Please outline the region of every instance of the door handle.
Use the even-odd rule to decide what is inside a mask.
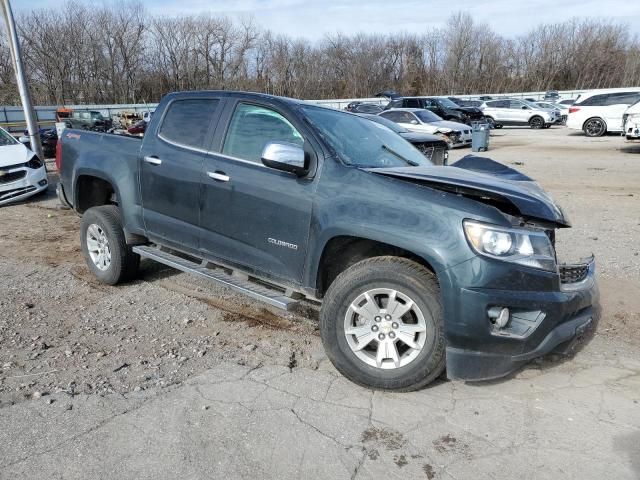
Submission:
[[[162,160],[157,157],[153,156],[145,156],[143,160],[147,163],[153,165],[158,165],[162,164]]]
[[[207,175],[211,178],[217,181],[226,182],[230,181],[230,177],[225,174],[224,172],[217,171],[215,172],[207,172]]]

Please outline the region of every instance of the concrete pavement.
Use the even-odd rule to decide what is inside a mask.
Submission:
[[[253,368],[226,363],[180,385],[128,395],[75,396],[59,393],[0,409],[0,478],[129,479],[271,478],[275,479],[410,478],[442,479],[489,478],[550,479],[566,478],[623,480],[640,478],[640,360],[630,351],[618,351],[597,337],[570,361],[540,361],[507,380],[474,384],[440,381],[423,391],[401,394],[372,392],[349,383],[324,359],[317,370],[271,366]]]

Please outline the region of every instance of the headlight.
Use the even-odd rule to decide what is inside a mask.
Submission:
[[[42,167],[43,165],[42,161],[35,155],[25,164],[28,168],[35,169],[37,169]]]
[[[477,253],[491,258],[549,271],[556,271],[556,262],[554,250],[550,240],[544,232],[499,227],[465,219],[463,224],[466,237],[470,245]]]

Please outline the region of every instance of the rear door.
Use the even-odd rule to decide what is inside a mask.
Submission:
[[[531,116],[531,108],[522,102],[518,100],[509,100],[508,118],[509,122],[516,124],[526,124]]]
[[[140,167],[140,184],[143,208],[143,216],[148,236],[163,243],[196,250],[198,246],[199,236],[201,175],[204,156],[210,144],[214,120],[221,103],[219,98],[202,96],[197,98],[189,97],[182,98],[177,97],[169,102],[155,131],[148,131],[141,150]]]
[[[315,155],[304,135],[305,127],[276,107],[257,101],[229,101],[229,121],[216,132],[215,148],[207,154],[202,173],[203,194],[201,220],[202,229],[200,248],[206,254],[272,277],[301,281],[309,233],[315,184],[312,178],[301,178],[289,173],[269,168],[262,164],[261,155],[266,143],[279,141],[303,146],[315,159]]]

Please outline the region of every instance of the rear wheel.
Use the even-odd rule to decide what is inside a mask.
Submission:
[[[86,263],[96,277],[103,283],[113,285],[134,277],[138,269],[140,258],[126,243],[121,216],[118,207],[114,205],[105,205],[88,209],[83,215],[81,222],[81,244]]]
[[[533,116],[529,121],[529,126],[533,129],[539,129],[544,128],[545,123],[543,118],[539,116]]]
[[[603,135],[606,133],[607,127],[605,121],[601,118],[596,117],[588,119],[583,126],[583,130],[586,136],[591,137],[598,137]]]
[[[421,265],[410,260],[396,257],[377,257],[360,261],[339,275],[328,290],[322,307],[320,325],[322,340],[328,356],[336,368],[346,377],[357,384],[377,389],[407,391],[423,387],[438,377],[445,368],[444,323],[437,282],[433,274]]]

